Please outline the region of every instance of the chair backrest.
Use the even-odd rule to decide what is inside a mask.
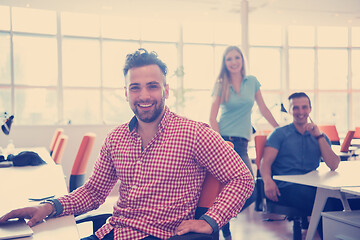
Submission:
[[[337,130],[335,125],[318,125],[319,128],[321,132],[325,133],[331,142],[332,144],[336,145],[340,145],[340,138]]]
[[[79,187],[83,185],[85,178],[86,169],[87,167],[91,152],[92,151],[96,136],[96,134],[92,133],[88,133],[84,135],[76,156],[71,171],[69,188],[70,192]]]
[[[62,159],[63,153],[67,144],[68,138],[68,136],[63,134],[62,133],[59,137],[53,152],[52,155],[52,157],[54,161],[56,164],[60,164]]]
[[[267,129],[259,131],[259,134],[257,135],[266,135],[266,136],[271,134],[273,130],[270,130]]]
[[[355,131],[349,130],[346,135],[344,139],[342,144],[341,145],[340,152],[342,152],[347,153],[349,150],[350,145],[355,133]]]
[[[60,135],[65,131],[61,128],[56,128],[58,129],[55,129],[52,139],[50,143],[49,148],[50,155],[51,157],[53,152],[55,148],[55,147]]]
[[[353,137],[355,139],[360,139],[360,127],[356,127],[355,129],[355,133]]]
[[[260,164],[263,154],[264,149],[266,144],[267,136],[268,135],[256,135],[254,138],[255,144],[256,158],[255,162],[256,162],[257,169],[260,169]]]
[[[205,179],[202,186],[202,190],[200,196],[197,206],[207,208],[211,207],[216,198],[221,191],[224,186],[224,185],[217,180],[213,175],[208,172],[207,173]],[[228,141],[226,142],[233,148],[234,146],[232,142]]]

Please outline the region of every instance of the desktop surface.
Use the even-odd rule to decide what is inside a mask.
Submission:
[[[58,197],[68,193],[64,175],[61,166],[55,164],[45,148],[32,148],[31,150],[38,153],[47,164],[39,166],[31,166],[0,168],[0,193],[2,197],[0,199],[0,216],[14,209],[30,206],[35,206],[39,204],[39,201],[33,201],[30,199],[38,199],[50,196]],[[79,240],[79,236],[74,218],[72,215],[68,216],[47,219],[47,220],[32,227],[34,234],[30,237],[21,238],[22,240],[26,240],[30,239],[35,240],[46,240],[50,239],[54,240],[58,239]],[[17,151],[24,151],[21,149]]]

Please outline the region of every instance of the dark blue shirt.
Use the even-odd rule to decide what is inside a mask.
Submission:
[[[272,165],[272,175],[287,175],[304,174],[316,169],[322,159],[321,153],[318,140],[306,131],[302,135],[296,128],[292,122],[291,124],[282,127],[276,128],[272,134],[268,137],[266,145],[274,148],[278,150],[278,153]],[[279,187],[283,187],[291,183],[282,182],[278,181],[277,183]],[[330,144],[329,138],[325,137],[326,141]]]

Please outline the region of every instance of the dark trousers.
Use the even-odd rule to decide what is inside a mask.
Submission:
[[[114,231],[112,230],[111,232],[106,235],[105,236],[103,239],[104,240],[114,240]],[[99,239],[95,234],[90,236],[80,239],[83,240],[99,240]]]
[[[207,234],[195,233],[187,233],[187,234],[176,236],[169,238],[169,240],[211,240],[213,239],[211,235]],[[104,240],[114,240],[114,237],[113,230],[102,239]],[[95,236],[97,235],[91,235],[91,236],[84,238],[80,239],[83,240],[98,240],[100,239]],[[142,240],[160,240],[162,239],[151,236],[147,236],[149,237],[146,237]]]
[[[311,216],[312,210],[314,204],[316,193],[316,187],[309,186],[297,184],[292,184],[285,187],[279,188],[281,196],[279,198],[278,204],[293,207],[299,209],[304,212],[307,216]],[[343,207],[340,199],[332,198],[328,198],[328,199],[324,207],[324,212],[331,211],[342,211]],[[360,209],[360,199],[350,199],[349,204],[352,210],[356,210]],[[321,217],[317,228],[320,236],[322,239],[322,219]]]

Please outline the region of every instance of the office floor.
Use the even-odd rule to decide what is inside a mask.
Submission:
[[[269,240],[292,240],[292,223],[287,220],[283,220],[284,216],[268,214],[263,213],[254,211],[254,206],[252,205],[245,210],[235,218],[230,221],[230,227],[232,234],[232,239],[235,240],[260,240],[264,239]],[[306,234],[306,230],[302,230],[302,238],[305,239]],[[313,240],[318,240],[321,238],[316,234]],[[278,221],[267,221],[268,219],[276,220]],[[219,240],[224,240],[221,236]]]
[[[232,231],[233,240],[264,240],[262,239],[271,240],[292,240],[292,223],[286,220],[282,220],[284,216],[266,214],[261,212],[254,211],[254,206],[252,205],[245,210],[235,218],[232,219],[230,223],[231,233]],[[78,225],[79,232],[81,237],[91,235],[92,226],[87,223]],[[303,239],[305,240],[306,230],[302,230]],[[280,221],[265,221],[268,219],[276,219]],[[320,238],[317,234],[313,240],[319,240]],[[221,233],[220,240],[223,240]]]

